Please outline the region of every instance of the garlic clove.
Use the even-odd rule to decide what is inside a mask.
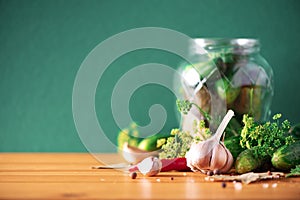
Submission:
[[[191,168],[192,171],[198,171],[201,169],[208,169],[210,165],[211,151],[210,152],[206,152],[205,155],[200,153],[195,154],[194,152],[203,152],[203,148],[207,148],[207,143],[199,142],[198,143],[194,142],[193,142],[190,148],[190,149],[185,156],[187,160],[187,166]]]
[[[213,170],[217,169],[218,170],[222,169],[226,164],[227,162],[227,153],[225,148],[221,144],[217,144],[214,148],[212,152],[211,162],[210,165],[210,169]]]
[[[208,169],[210,168],[210,164],[212,153],[213,152],[210,152],[207,154],[208,155],[202,158],[198,160],[200,161],[197,163],[197,167],[200,169]]]
[[[231,153],[225,146],[223,143],[221,143],[222,147],[223,145],[226,150],[227,156],[227,161],[225,165],[222,169],[219,170],[222,172],[228,172],[232,167],[234,161],[233,157]]]
[[[144,175],[147,176],[153,176],[157,175],[160,171],[162,167],[162,163],[161,160],[156,157],[151,157],[153,156],[146,158],[139,163],[137,165],[138,170]]]

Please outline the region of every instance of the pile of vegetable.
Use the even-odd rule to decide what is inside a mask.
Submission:
[[[222,50],[209,52],[209,61],[190,64],[184,64],[182,71],[183,98],[193,97],[192,102],[187,100],[177,100],[176,104],[180,112],[187,116],[183,122],[183,126],[188,123],[187,130],[174,129],[167,133],[158,133],[146,138],[141,138],[136,124],[131,125],[126,129],[120,131],[118,138],[118,147],[124,158],[135,166],[131,170],[137,169],[147,175],[154,175],[161,171],[189,169],[193,171],[199,171],[209,174],[213,174],[234,172],[241,174],[256,172],[262,172],[278,170],[286,172],[290,172],[289,176],[300,175],[300,124],[292,126],[288,120],[281,120],[281,114],[275,114],[271,121],[261,123],[257,121],[265,121],[268,117],[270,102],[273,93],[272,82],[272,75],[260,64],[248,54],[241,53],[239,47],[225,48],[221,44]],[[212,97],[221,102],[225,102],[228,112],[222,121],[215,115],[210,116]],[[198,119],[192,122],[194,128],[190,129],[190,115]],[[208,127],[212,127],[212,131],[219,127],[214,134]],[[231,43],[225,44],[230,46]]]
[[[253,118],[245,114],[243,120],[244,126],[241,132],[240,146],[247,148],[237,157],[236,164],[236,171],[239,173],[244,173],[257,170],[268,170],[274,168],[287,171],[294,167],[298,164],[300,164],[300,144],[297,137],[293,133],[289,131],[291,129],[289,120],[285,120],[280,123],[281,114],[277,114],[273,116],[273,122],[267,122],[263,124],[259,124],[255,122]]]
[[[154,160],[159,164],[152,163],[151,166],[161,166],[154,172],[174,170],[187,170],[186,164],[192,171],[199,171],[209,174],[217,170],[222,173],[229,172],[233,165],[236,173],[242,174],[250,172],[257,172],[278,170],[286,172],[291,172],[288,176],[300,176],[300,124],[291,127],[289,120],[281,120],[281,114],[277,114],[273,116],[273,120],[263,123],[256,122],[254,118],[246,114],[243,117],[243,126],[238,135],[233,135],[226,136],[226,131],[231,131],[225,128],[233,115],[233,111],[229,111],[221,123],[215,135],[207,128],[205,120],[194,121],[192,132],[184,131],[177,129],[171,130],[170,134],[157,134],[144,139],[139,138],[139,133],[135,124],[124,130],[119,133],[118,144],[121,151],[128,151],[137,158],[136,154],[143,156],[138,159],[134,160],[133,164],[139,163],[140,168],[143,163],[150,163],[143,160],[150,156],[156,156],[161,160],[149,159]],[[177,101],[177,105],[180,112],[187,114],[193,106],[200,107],[186,100],[184,101]],[[153,174],[150,167],[146,167],[150,172],[144,174]],[[181,162],[177,167],[176,162]],[[201,109],[200,112],[205,112]]]

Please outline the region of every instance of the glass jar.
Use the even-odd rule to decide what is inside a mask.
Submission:
[[[205,39],[199,38],[193,40],[190,45],[190,57],[193,63],[184,63],[180,65],[179,70],[181,77],[180,88],[177,88],[182,98],[187,99],[198,105],[203,111],[202,113],[194,106],[187,116],[183,116],[182,127],[185,130],[191,130],[194,119],[205,119],[203,112],[209,113],[212,117],[212,121],[219,121],[225,114],[228,109],[232,109],[235,113],[235,120],[230,124],[236,129],[242,125],[242,118],[244,113],[254,117],[255,121],[262,122],[268,120],[270,113],[270,109],[273,92],[273,74],[272,69],[264,58],[260,54],[260,42],[256,39]],[[217,127],[217,123],[214,127],[213,123],[209,123],[213,128]],[[203,54],[203,49],[208,52]]]

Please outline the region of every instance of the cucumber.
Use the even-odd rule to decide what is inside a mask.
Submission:
[[[123,146],[126,142],[131,146],[134,147],[137,147],[140,141],[140,138],[130,135],[128,130],[121,130],[118,135],[117,140],[118,150],[121,150],[122,152]]]
[[[138,144],[138,148],[142,150],[148,151],[152,151],[160,149],[160,148],[157,147],[157,140],[163,138],[167,138],[171,136],[166,134],[161,134],[160,133],[153,135],[144,139]]]
[[[298,141],[292,144],[288,145],[286,145],[281,147],[273,154],[271,162],[274,167],[281,170],[289,170],[300,164],[300,141]]]
[[[253,154],[253,151],[249,149],[245,149],[247,150],[242,151],[237,158],[235,165],[235,168],[237,173],[241,174],[249,172],[254,171],[261,167],[263,163],[264,162],[260,159],[255,158]]]
[[[226,103],[229,104],[233,103],[238,96],[240,91],[240,88],[238,87],[232,87],[230,83],[230,82],[224,79],[220,79],[216,82],[215,86],[218,94],[221,99],[226,100]]]
[[[226,147],[231,153],[234,159],[235,160],[236,160],[238,156],[241,152],[245,150],[245,149],[241,147],[240,142],[240,136],[234,136],[224,140],[224,144]]]

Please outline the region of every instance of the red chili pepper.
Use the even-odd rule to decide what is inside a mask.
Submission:
[[[182,157],[182,158],[165,159],[161,159],[162,165],[161,172],[165,172],[174,170],[179,171],[190,171],[190,169],[187,165],[186,160],[187,159]],[[135,165],[130,168],[129,169],[130,172],[138,171],[138,167],[139,166]]]
[[[137,165],[135,165],[129,168],[129,172],[134,172],[139,171]]]
[[[162,167],[161,172],[172,171],[172,170],[181,171],[190,171],[190,169],[187,165],[186,158],[182,158],[184,157],[180,158],[166,159],[161,159],[162,165]]]

